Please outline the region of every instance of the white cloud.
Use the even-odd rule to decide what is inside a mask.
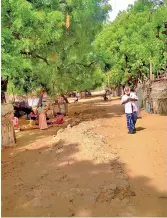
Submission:
[[[134,4],[135,0],[110,0],[112,8],[112,11],[110,13],[110,20],[113,21],[116,17],[119,11],[126,10],[129,4]]]

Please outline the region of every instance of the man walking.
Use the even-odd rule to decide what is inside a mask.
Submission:
[[[129,131],[128,133],[130,134],[134,134],[135,132],[135,126],[137,119],[138,108],[137,107],[135,103],[135,102],[139,100],[138,99],[135,93],[131,92],[130,93],[130,89],[129,87],[125,87],[124,92],[125,93],[122,97],[121,102],[121,104],[123,104],[125,108],[125,112],[127,121],[127,127]]]

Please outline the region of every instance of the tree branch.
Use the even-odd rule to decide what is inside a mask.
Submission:
[[[35,57],[40,59],[44,61],[48,66],[49,64],[46,58],[43,57],[39,55],[36,55]]]
[[[33,57],[33,58],[37,58],[42,60],[48,65],[49,65],[48,60],[40,55],[33,54],[32,52],[20,51],[21,54],[25,55],[29,55]]]
[[[80,63],[75,63],[75,64],[83,66],[88,68],[92,65],[98,61],[93,61],[95,62],[92,62],[89,64],[88,65]],[[70,65],[72,65],[71,63]]]
[[[88,68],[92,65],[98,61],[93,61],[95,62],[90,62],[92,63],[85,65],[87,64],[77,63],[71,63],[65,66],[62,66],[56,68],[60,71],[61,68],[66,68],[72,65],[78,65]]]
[[[156,38],[157,38],[162,41],[166,44],[167,44],[167,41],[163,40],[160,36],[160,27],[157,27],[157,31]]]
[[[13,36],[17,39],[20,40],[20,33],[18,32],[12,32]]]

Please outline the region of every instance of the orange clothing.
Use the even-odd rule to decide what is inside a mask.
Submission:
[[[46,114],[45,113],[41,113],[39,116],[39,127],[42,131],[43,130],[48,128],[46,120]]]

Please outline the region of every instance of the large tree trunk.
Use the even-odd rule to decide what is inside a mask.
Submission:
[[[11,120],[11,118],[13,114],[13,106],[10,104],[6,104],[2,105],[2,122],[1,126],[2,130],[1,128],[2,138],[2,147],[7,147],[14,146],[16,142],[16,140],[13,124]]]

